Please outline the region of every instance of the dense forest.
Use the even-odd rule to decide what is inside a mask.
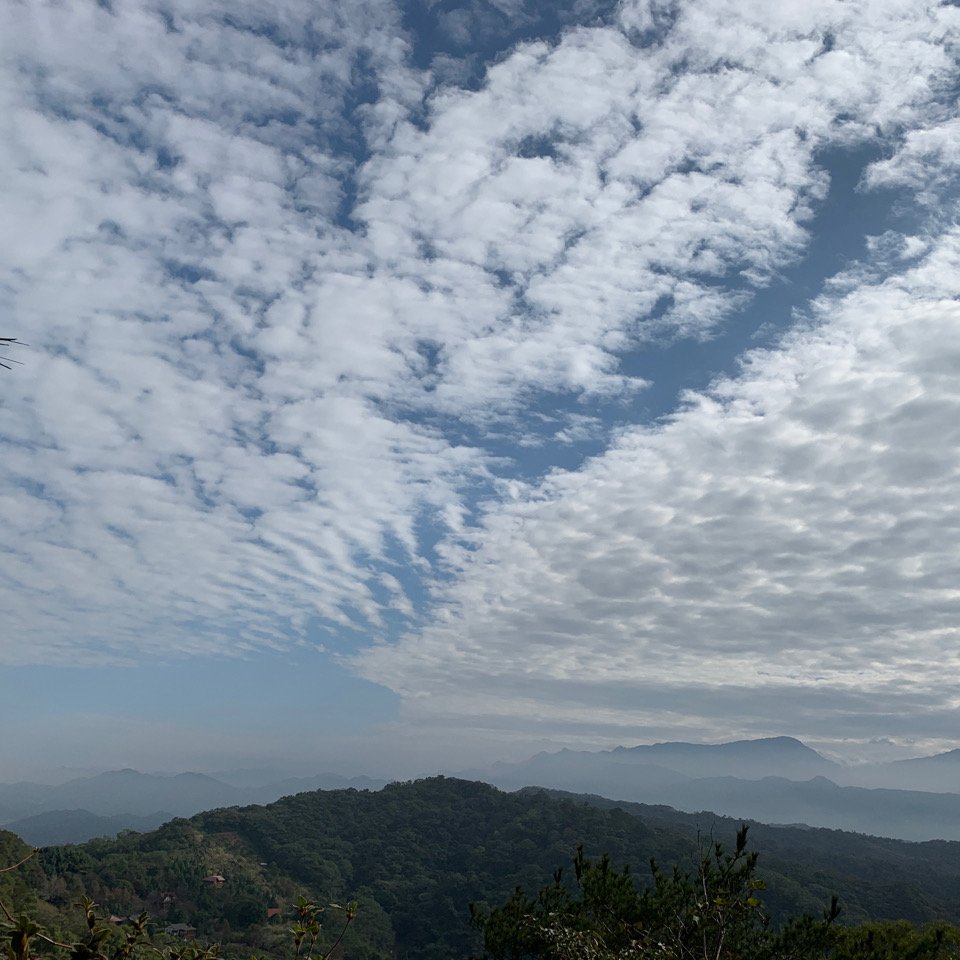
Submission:
[[[0,897],[13,914],[27,913],[63,942],[83,934],[84,918],[73,906],[85,896],[97,901],[101,915],[119,925],[144,911],[158,937],[196,936],[198,942],[220,942],[227,956],[291,956],[290,931],[298,895],[323,904],[357,901],[359,914],[345,936],[340,952],[352,958],[397,957],[425,960],[481,955],[490,930],[470,919],[492,916],[522,888],[533,897],[581,846],[584,863],[606,855],[617,868],[630,864],[638,892],[651,887],[650,859],[695,874],[704,849],[715,843],[734,850],[738,824],[722,818],[531,790],[507,794],[481,783],[438,778],[389,786],[378,792],[347,790],[305,792],[262,807],[227,808],[175,820],[150,833],[123,832],[118,838],[44,849],[20,869],[0,875]],[[818,918],[837,894],[841,911],[837,925],[902,919],[917,924],[960,921],[960,843],[907,843],[827,830],[752,827],[750,849],[759,854],[755,877],[772,930],[804,912]],[[26,849],[14,836],[5,833],[0,853],[5,865],[20,860]],[[341,917],[331,908],[320,940],[337,936]],[[575,903],[577,880],[571,871],[559,881],[571,903]],[[512,955],[500,940],[501,956]]]

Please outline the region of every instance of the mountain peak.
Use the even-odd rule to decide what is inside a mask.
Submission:
[[[620,746],[610,752],[658,752],[671,751],[693,754],[705,754],[721,752],[759,752],[772,750],[785,751],[818,758],[825,763],[832,763],[799,739],[789,736],[769,737],[728,741],[717,743],[698,743],[682,741],[662,741],[651,744],[641,744],[630,747]]]

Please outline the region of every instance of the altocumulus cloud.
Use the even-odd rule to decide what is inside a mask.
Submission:
[[[955,399],[947,372],[958,326],[947,275],[957,240],[933,225],[910,247],[923,261],[847,272],[778,348],[748,356],[742,372],[688,399],[666,424],[611,423],[608,412],[646,385],[621,370],[621,355],[682,337],[704,338],[811,245],[811,221],[830,184],[821,159],[831,148],[887,147],[888,159],[869,169],[863,185],[940,196],[956,157],[950,133],[957,7],[927,3],[622,3],[600,22],[506,49],[470,89],[455,84],[456,68],[416,69],[401,8],[373,0],[329,12],[308,3],[78,3],[18,3],[4,8],[2,286],[17,334],[35,345],[27,370],[3,382],[1,492],[6,662],[95,662],[165,652],[229,653],[298,642],[314,620],[333,633],[379,637],[401,616],[416,628],[358,653],[356,669],[403,694],[414,716],[598,717],[655,724],[690,709],[663,695],[679,678],[701,697],[705,724],[731,688],[755,692],[757,724],[813,685],[832,694],[821,713],[858,712],[856,690],[885,691],[890,711],[909,701],[927,719],[948,706],[930,659],[950,654]],[[505,435],[524,438],[530,406],[584,401],[556,436],[562,445],[601,429],[586,408],[598,397],[617,438],[603,455],[531,483],[497,485]],[[494,492],[475,519],[477,485]]]
[[[776,349],[749,354],[742,375],[715,383],[709,392],[691,396],[667,425],[625,430],[612,448],[577,471],[555,473],[536,486],[514,485],[515,501],[492,510],[471,548],[457,556],[461,576],[443,595],[442,614],[430,629],[394,647],[377,647],[360,657],[364,672],[405,692],[418,711],[473,717],[477,723],[505,713],[529,722],[548,717],[622,729],[692,728],[720,732],[792,730],[825,740],[837,732],[867,734],[896,715],[909,735],[948,739],[956,728],[957,617],[960,613],[954,544],[960,525],[960,400],[956,372],[960,367],[960,233],[950,232],[921,263],[897,276],[818,301],[813,319]]]

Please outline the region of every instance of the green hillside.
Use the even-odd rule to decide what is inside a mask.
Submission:
[[[123,917],[146,910],[158,931],[177,922],[195,928],[199,940],[220,940],[229,956],[290,956],[291,905],[300,893],[319,902],[358,900],[361,910],[345,941],[344,955],[352,958],[397,957],[424,960],[469,956],[481,950],[480,934],[470,925],[468,904],[502,904],[518,885],[533,893],[549,881],[556,867],[569,864],[578,844],[590,858],[607,852],[615,865],[632,864],[643,879],[649,859],[692,868],[699,851],[692,822],[665,809],[610,804],[608,810],[579,798],[552,797],[542,790],[508,794],[481,783],[436,778],[391,786],[377,792],[346,790],[302,793],[263,807],[226,808],[171,822],[149,834],[124,833],[115,840],[96,840],[79,846],[47,848],[23,871],[1,877],[18,909],[35,909],[42,920],[69,932],[71,907],[82,894],[95,898],[105,913]],[[760,875],[767,883],[764,899],[775,921],[805,911],[819,913],[834,892],[839,895],[850,919],[960,920],[960,843],[911,844],[827,831],[763,828],[750,846],[760,853]],[[699,826],[726,844],[733,842],[734,823],[716,818]],[[5,863],[15,860],[18,845],[6,835]],[[282,913],[267,920],[267,909],[280,907]],[[222,886],[206,878],[223,875]],[[331,916],[331,937],[339,921]]]

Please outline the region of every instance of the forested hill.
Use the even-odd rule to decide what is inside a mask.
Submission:
[[[146,910],[168,921],[186,922],[212,938],[269,953],[276,938],[264,924],[267,908],[289,904],[298,891],[322,901],[356,899],[362,903],[349,951],[351,957],[389,956],[395,944],[400,957],[445,959],[475,953],[479,944],[467,918],[470,901],[498,904],[519,884],[532,892],[548,882],[557,866],[569,864],[578,844],[590,855],[609,853],[615,864],[631,863],[642,876],[651,856],[663,864],[691,864],[698,850],[688,825],[669,823],[662,810],[601,808],[578,799],[552,797],[539,790],[508,795],[482,783],[439,778],[389,786],[380,792],[348,790],[302,793],[263,807],[228,808],[169,823],[155,831],[42,852],[43,877],[33,874],[33,887],[55,907],[75,901],[81,889],[118,916]],[[827,831],[767,829],[759,844],[761,872],[769,884],[765,898],[775,915],[820,909],[834,891],[849,904],[848,918],[960,919],[960,843],[908,844]],[[717,821],[713,838],[732,844],[732,822]],[[209,874],[222,874],[227,881],[218,889],[203,881]],[[764,844],[776,839],[775,855],[764,857]]]
[[[711,812],[685,813],[670,807],[609,800],[599,796],[527,787],[523,792],[543,794],[608,810],[617,809],[639,817],[648,827],[687,836],[691,844],[704,837],[716,837],[728,844],[741,824],[748,823],[751,849],[761,852],[761,873],[773,880],[763,900],[776,913],[790,913],[807,898],[807,911],[815,912],[814,900],[829,897],[831,891],[842,895],[845,921],[854,922],[877,918],[895,918],[921,922],[936,917],[956,919],[960,916],[960,841],[907,842],[895,839],[803,825],[787,826],[766,824],[746,819],[726,817]]]

